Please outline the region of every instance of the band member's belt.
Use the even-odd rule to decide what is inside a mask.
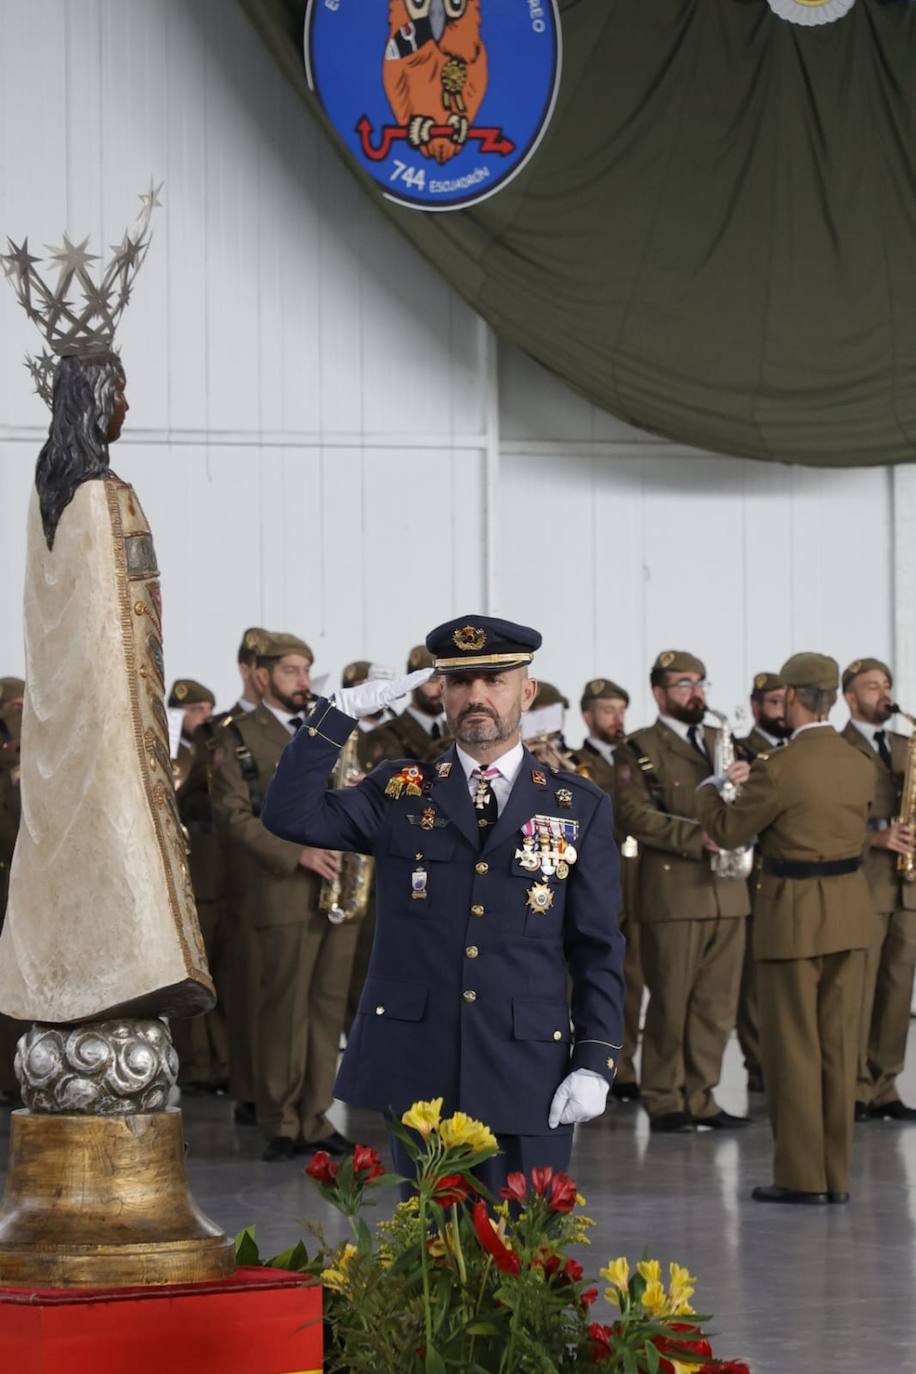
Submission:
[[[778,877],[794,879],[823,878],[850,874],[859,870],[862,865],[862,857],[857,857],[832,861],[814,862],[779,860],[763,856],[762,867],[765,873]]]

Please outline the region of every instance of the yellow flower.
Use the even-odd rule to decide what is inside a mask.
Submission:
[[[655,1316],[662,1316],[667,1314],[669,1310],[668,1298],[663,1285],[659,1280],[651,1280],[647,1284],[642,1300],[643,1307]]]
[[[576,1193],[576,1205],[581,1208],[587,1205],[587,1199],[580,1193]]]
[[[325,1286],[341,1293],[345,1292],[349,1284],[348,1269],[353,1258],[357,1253],[357,1247],[349,1242],[344,1246],[337,1259],[336,1266],[323,1270],[320,1276]]]
[[[467,1147],[475,1152],[487,1149],[497,1149],[497,1140],[489,1127],[459,1111],[450,1118],[442,1122],[439,1128],[439,1134],[443,1144],[448,1148]]]
[[[615,1285],[626,1294],[628,1287],[630,1272],[627,1257],[621,1256],[611,1262],[604,1268],[600,1272],[601,1277],[605,1278],[609,1283]]]
[[[670,1277],[669,1290],[672,1314],[677,1315],[693,1315],[694,1309],[690,1306],[689,1299],[695,1294],[695,1276],[691,1275],[686,1267],[671,1262],[669,1266],[669,1273]]]
[[[439,1097],[430,1101],[418,1101],[412,1104],[411,1108],[402,1115],[401,1121],[404,1126],[415,1130],[426,1140],[432,1131],[439,1127],[443,1102],[443,1098]]]
[[[661,1275],[660,1264],[658,1260],[648,1260],[637,1263],[637,1271],[647,1284],[660,1281]]]

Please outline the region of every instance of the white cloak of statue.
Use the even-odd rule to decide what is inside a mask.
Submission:
[[[8,907],[0,941],[0,1010],[17,1019],[62,1023],[98,1019],[110,1015],[189,1014],[206,1010],[214,1001],[190,883],[185,840],[175,807],[165,712],[158,571],[148,524],[132,487],[110,476],[82,482],[62,513],[51,550],[46,543],[37,494],[30,504],[25,588],[26,690],[22,723],[21,772],[22,821],[11,870]]]

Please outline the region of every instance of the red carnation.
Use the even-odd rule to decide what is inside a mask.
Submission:
[[[704,1357],[708,1360],[712,1359],[712,1349],[709,1341],[702,1337],[698,1327],[684,1323],[672,1323],[672,1329],[683,1333],[695,1333],[701,1338],[696,1340],[682,1339],[675,1339],[659,1336],[652,1339],[660,1354],[677,1358],[682,1352],[689,1352]],[[659,1374],[673,1374],[673,1366],[669,1360],[662,1359],[659,1366]],[[714,1362],[711,1368],[718,1369]]]
[[[558,1172],[550,1181],[550,1196],[548,1205],[550,1212],[570,1213],[576,1205],[577,1189],[575,1182],[562,1172]]]
[[[569,1282],[576,1283],[582,1279],[583,1275],[583,1268],[581,1264],[573,1258],[568,1258],[565,1266],[564,1273],[566,1278]]]
[[[505,1245],[492,1225],[488,1214],[486,1202],[479,1200],[472,1206],[472,1216],[475,1229],[479,1242],[484,1250],[491,1256],[498,1270],[507,1274],[519,1274],[521,1267],[519,1257]]]
[[[501,1198],[521,1204],[527,1200],[527,1182],[524,1174],[517,1171],[508,1173],[506,1184],[500,1191]]]
[[[354,1147],[353,1158],[353,1165],[354,1175],[366,1174],[365,1178],[358,1180],[363,1183],[368,1183],[384,1174],[385,1170],[381,1162],[380,1156],[375,1149],[358,1144]]]
[[[598,1287],[592,1287],[581,1293],[579,1300],[582,1308],[586,1310],[594,1304],[597,1300],[599,1292]]]
[[[313,1155],[305,1170],[306,1174],[318,1183],[333,1186],[335,1182],[338,1168],[337,1164],[331,1161],[330,1155],[325,1151],[316,1151]]]
[[[591,1362],[596,1365],[611,1358],[612,1353],[610,1343],[613,1332],[612,1328],[598,1323],[591,1323],[588,1328],[588,1333],[591,1343]]]
[[[532,1169],[531,1176],[533,1189],[536,1194],[540,1196],[545,1195],[553,1175],[553,1171],[551,1167]]]
[[[471,1197],[475,1190],[472,1184],[464,1175],[457,1173],[442,1176],[435,1181],[432,1200],[442,1207],[448,1207],[454,1204],[464,1203]]]

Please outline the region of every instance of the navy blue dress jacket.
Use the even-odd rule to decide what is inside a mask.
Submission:
[[[528,751],[502,814],[481,843],[467,780],[453,748],[439,763],[384,762],[356,787],[328,791],[328,775],[356,722],[322,700],[284,752],[266,797],[261,820],[272,833],[294,843],[373,855],[376,861],[376,934],[364,990],[335,1088],[336,1096],[356,1106],[402,1113],[414,1100],[443,1096],[446,1111],[463,1110],[502,1134],[547,1135],[549,1106],[557,1086],[570,1070],[588,1068],[612,1081],[622,1040],[624,940],[618,929],[619,869],[610,800],[598,787],[578,775],[544,769]],[[532,910],[527,895],[542,873],[527,871],[518,861],[524,823],[537,815],[576,822],[578,859],[565,879],[546,879],[554,898],[549,910]],[[386,786],[407,767],[420,769],[421,795],[386,796]]]

